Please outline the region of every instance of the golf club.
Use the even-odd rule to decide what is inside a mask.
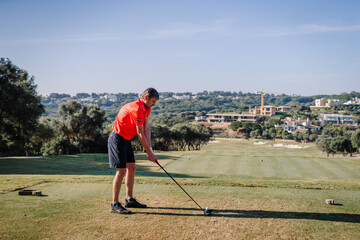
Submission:
[[[185,191],[186,190],[182,188],[172,176],[160,165],[158,161],[155,161],[162,170],[177,184],[190,198],[200,209],[204,211],[204,213],[206,216],[211,215],[212,211],[212,209],[209,209],[207,206],[205,210]]]

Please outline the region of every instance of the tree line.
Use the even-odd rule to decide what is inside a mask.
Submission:
[[[37,94],[33,76],[29,76],[27,72],[13,64],[9,59],[0,58],[0,156],[21,155],[40,155],[69,154],[87,152],[107,152],[107,139],[112,130],[112,123],[120,107],[127,102],[135,100],[137,94],[120,94],[122,100],[117,105],[105,111],[97,104],[81,104],[76,101],[62,103],[56,108],[57,117],[50,117],[46,116],[41,97]],[[259,104],[259,94],[251,94],[224,92],[220,91],[210,92],[205,91],[198,94],[196,99],[181,100],[173,99],[159,101],[157,105],[152,111],[152,139],[154,149],[163,150],[198,150],[211,139],[212,133],[210,129],[202,125],[190,124],[194,117],[204,115],[209,112],[228,111],[240,112],[247,111],[250,104]],[[316,142],[318,147],[329,155],[337,153],[346,154],[351,154],[359,148],[357,131],[350,129],[328,130],[332,127],[325,128],[321,135],[311,130],[304,133],[299,133],[292,134],[280,128],[275,128],[273,124],[281,124],[280,119],[290,116],[296,118],[315,120],[316,116],[309,107],[313,98],[309,97],[265,94],[265,103],[285,103],[290,105],[295,104],[292,111],[281,116],[262,117],[259,123],[245,123],[235,122],[230,126],[235,131],[241,128],[247,138],[273,139],[277,138],[308,142]],[[345,106],[346,110],[350,111],[356,116],[360,116],[360,109],[356,106]],[[341,94],[339,98],[347,99],[360,96],[356,91],[349,94]],[[134,139],[133,145],[136,150],[142,150],[138,141]],[[51,94],[52,98],[70,97],[65,94]],[[76,97],[85,97],[89,94],[79,93]],[[218,94],[224,97],[217,98]]]
[[[352,156],[352,154],[358,151],[360,147],[360,129],[352,130],[346,127],[336,127],[328,126],[323,129],[322,133],[316,141],[317,147],[328,156],[331,154],[333,155],[337,154],[341,154],[344,156],[348,155]]]
[[[24,70],[16,66],[8,59],[0,58],[0,65],[0,156],[29,155],[51,155],[85,153],[103,153],[107,152],[107,140],[112,130],[113,117],[109,122],[104,111],[96,104],[82,104],[76,101],[70,101],[59,105],[57,110],[58,118],[43,116],[44,111],[44,107],[41,103],[41,97],[37,94],[33,76],[31,76]],[[182,124],[178,122],[173,125],[164,125],[159,121],[151,126],[152,132],[153,148],[160,150],[176,150],[180,151],[187,150],[198,150],[209,141],[212,135],[211,130],[201,125],[196,125]],[[135,139],[133,143],[135,149],[142,150],[138,147],[139,142]],[[52,97],[63,97],[64,95],[59,96],[53,93]],[[82,96],[88,95],[80,94]]]
[[[212,137],[212,133],[211,129],[201,124],[196,124],[178,123],[171,127],[167,125],[161,124],[151,124],[151,134],[152,144],[153,148],[157,150],[168,151],[183,151],[200,150],[202,146],[206,145],[210,141]],[[136,136],[132,143],[135,150],[143,150],[142,146],[140,142]]]

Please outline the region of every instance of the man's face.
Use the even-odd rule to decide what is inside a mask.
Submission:
[[[155,106],[155,105],[157,101],[157,99],[155,98],[149,98],[147,95],[144,100],[145,107],[149,109],[154,106]]]

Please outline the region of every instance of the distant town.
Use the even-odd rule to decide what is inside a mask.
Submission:
[[[317,96],[312,97],[290,96],[283,94],[269,94],[261,92],[250,93],[214,91],[212,92],[206,91],[194,94],[189,92],[183,93],[178,93],[166,92],[160,93],[160,104],[166,106],[154,107],[155,114],[168,114],[173,112],[172,116],[186,116],[198,123],[205,123],[214,130],[219,128],[219,124],[223,129],[228,127],[232,122],[241,122],[260,123],[263,116],[268,117],[276,116],[282,121],[274,124],[274,128],[281,128],[289,133],[304,132],[311,130],[318,133],[326,125],[357,127],[359,122],[360,98],[353,93],[355,97],[338,95],[338,96],[321,97],[317,98]],[[131,101],[140,97],[138,93],[124,93],[110,94],[108,93],[96,94],[79,93],[74,96],[67,94],[52,93],[48,96],[42,97],[42,103],[49,112],[57,108],[60,104],[75,100],[83,104],[89,103],[96,104],[103,107],[108,113],[107,115],[113,118],[122,104]],[[302,116],[301,114],[296,118],[292,117],[294,112],[299,112],[299,105],[312,116]],[[187,106],[177,112],[171,109],[181,102],[186,102]],[[280,106],[270,105],[265,105],[266,102],[281,103],[285,104]],[[217,106],[208,108],[206,105],[212,105]],[[231,109],[227,105],[233,105]],[[223,109],[229,108],[229,112]]]

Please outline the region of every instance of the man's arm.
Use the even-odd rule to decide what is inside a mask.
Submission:
[[[143,124],[144,128],[144,132],[145,136],[148,146],[150,149],[151,150],[152,150],[151,139],[151,133],[150,128],[149,121],[150,120],[146,119],[144,125]]]
[[[150,148],[151,145],[147,143],[151,141],[150,134],[150,130],[148,124],[144,125],[146,126],[141,125],[137,125],[137,133],[140,141],[142,145],[147,153],[148,159],[149,161],[156,162],[157,160],[157,159],[154,154]],[[146,129],[147,127],[148,129],[148,130]]]

